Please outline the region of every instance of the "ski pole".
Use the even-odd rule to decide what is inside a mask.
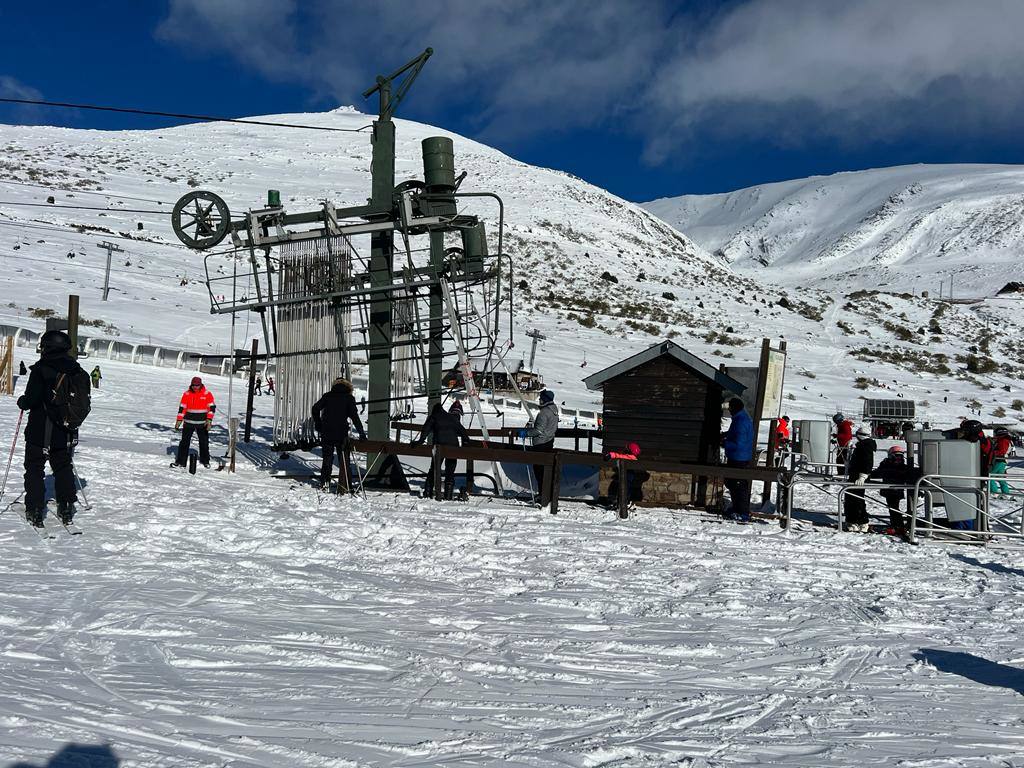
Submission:
[[[531,498],[531,503],[537,503],[536,494],[534,490],[533,475],[533,465],[529,464],[527,466],[527,473]],[[526,451],[526,437],[522,437],[523,443],[524,454]]]
[[[92,509],[84,489],[84,485],[82,482],[72,460],[71,467],[75,480],[84,502],[84,509],[88,511]]]
[[[0,498],[1,500],[5,492],[10,469],[13,461],[13,457],[16,449],[16,445],[20,431],[20,427],[24,415],[24,411],[20,410],[16,428],[8,461],[5,471],[3,482],[0,486]]]

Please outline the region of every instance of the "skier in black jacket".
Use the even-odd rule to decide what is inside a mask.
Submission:
[[[356,427],[361,440],[367,440],[352,392],[353,388],[349,381],[340,377],[335,380],[331,390],[318,400],[312,408],[312,418],[315,427],[320,436],[322,452],[321,482],[326,485],[329,481],[333,470],[333,462],[334,452],[338,453],[339,461],[345,471],[346,487],[352,487],[345,456],[349,446],[349,420]]]
[[[870,431],[867,426],[861,425],[856,429],[854,436],[856,443],[850,458],[848,468],[848,480],[859,486],[864,486],[874,467],[874,454],[876,450],[876,443],[870,436]],[[845,497],[844,512],[847,530],[863,532],[867,532],[869,519],[866,509],[864,488],[848,491]]]
[[[17,401],[18,408],[29,411],[25,434],[25,470],[24,479],[26,516],[29,522],[38,527],[42,526],[45,513],[45,465],[48,458],[54,476],[55,494],[62,523],[70,523],[76,511],[77,496],[72,465],[71,450],[77,442],[77,431],[69,434],[57,420],[48,415],[47,406],[51,399],[59,377],[84,372],[70,354],[72,346],[70,337],[62,331],[52,330],[43,334],[40,341],[41,356],[39,361],[30,367],[31,372],[25,392]]]
[[[421,429],[421,435],[412,444],[421,444],[430,436],[434,445],[465,446],[469,441],[469,436],[459,417],[463,410],[456,400],[458,414],[446,412],[440,403],[435,404]],[[457,466],[457,458],[444,458],[444,498],[451,500],[454,494],[454,479]],[[435,463],[432,458],[423,491],[423,497],[427,498],[433,495],[433,483]]]
[[[871,474],[871,478],[880,480],[884,483],[905,485],[912,484],[921,476],[921,470],[907,464],[905,450],[897,444],[888,449],[887,455]],[[901,499],[909,499],[913,494],[907,491],[896,489],[883,489],[878,492],[886,500],[889,511],[890,525],[896,535],[902,537],[906,535],[905,520],[899,509]]]

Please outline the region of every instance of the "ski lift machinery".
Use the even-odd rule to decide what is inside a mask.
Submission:
[[[395,184],[395,111],[432,53],[430,48],[388,76],[378,76],[363,98],[378,94],[380,111],[372,126],[371,196],[365,205],[338,208],[326,199],[318,210],[286,213],[277,191],[269,190],[267,205],[233,218],[223,198],[209,191],[191,191],[179,199],[172,212],[172,227],[183,244],[200,251],[212,249],[229,236],[233,248],[205,256],[206,281],[213,314],[257,312],[267,349],[276,366],[274,445],[280,450],[315,445],[310,416],[312,405],[340,374],[351,379],[357,354],[367,359],[367,433],[371,440],[389,440],[392,404],[425,397],[429,408],[441,401],[445,357],[470,354],[487,359],[492,368],[503,364],[496,342],[500,332],[513,336],[512,262],[503,251],[504,207],[501,198],[492,192],[459,192],[466,173],[456,176],[453,141],[447,137],[429,137],[422,141],[424,178]],[[498,211],[497,254],[489,254],[485,223],[476,215],[459,214],[459,203],[469,198],[489,198]],[[369,238],[369,258],[362,257],[355,245],[359,237]],[[502,328],[502,310],[507,307],[507,328]],[[426,247],[414,247],[419,238],[427,238]],[[502,262],[508,279],[503,291]],[[250,287],[239,297],[238,284]],[[238,267],[247,259],[247,273]]]

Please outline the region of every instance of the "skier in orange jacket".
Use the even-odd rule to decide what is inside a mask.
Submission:
[[[216,407],[213,394],[205,388],[200,377],[196,376],[191,381],[189,388],[183,393],[176,420],[175,429],[182,429],[182,436],[177,451],[176,460],[171,466],[185,466],[193,432],[197,434],[199,446],[199,460],[206,468],[210,465],[209,444],[209,427],[214,417]]]

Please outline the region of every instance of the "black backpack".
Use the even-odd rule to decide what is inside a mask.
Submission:
[[[79,369],[71,374],[60,373],[56,381],[48,413],[53,421],[67,431],[72,432],[78,430],[91,411],[91,378],[83,369]]]

